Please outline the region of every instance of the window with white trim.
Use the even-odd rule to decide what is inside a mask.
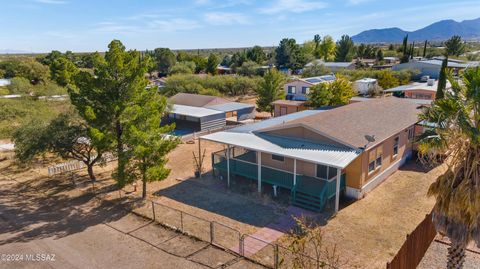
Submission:
[[[310,87],[302,87],[302,94],[308,94],[309,93]]]
[[[296,87],[294,86],[288,86],[288,93],[293,94],[297,93],[296,92]]]

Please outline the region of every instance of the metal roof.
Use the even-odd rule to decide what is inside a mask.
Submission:
[[[221,114],[225,112],[201,107],[186,106],[184,105],[178,105],[174,104],[171,113],[172,113],[180,115],[189,116],[199,118],[212,115]]]
[[[361,152],[357,150],[329,145],[314,143],[303,140],[264,134],[254,132],[267,128],[305,117],[325,112],[320,110],[306,110],[299,112],[290,114],[283,116],[270,119],[252,124],[248,124],[235,128],[229,130],[206,135],[201,137],[201,139],[207,140],[230,145],[237,146],[252,150],[281,155],[292,158],[309,162],[322,164],[338,168],[344,168],[354,160]]]
[[[248,108],[252,108],[256,107],[254,105],[236,102],[231,102],[227,103],[208,106],[206,108],[220,111],[227,112],[236,111],[242,109]]]
[[[344,168],[359,156],[361,151],[352,149],[338,148],[328,145],[316,144],[283,137],[278,137],[262,135],[257,135],[253,133],[243,133],[228,131],[224,131],[207,135],[201,137],[201,139],[245,148],[251,150],[280,155],[287,157],[309,162],[326,165],[337,168]]]

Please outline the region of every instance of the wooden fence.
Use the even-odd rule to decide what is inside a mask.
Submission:
[[[432,215],[430,212],[425,218],[416,228],[412,233],[407,235],[406,241],[404,243],[401,248],[391,262],[387,263],[386,269],[415,269],[420,262],[424,256],[427,250],[434,239],[436,235],[436,230],[432,221]]]

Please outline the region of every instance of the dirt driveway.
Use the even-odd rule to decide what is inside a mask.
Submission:
[[[0,256],[0,268],[176,268],[249,268],[256,269],[261,267],[208,244],[174,232],[150,221],[129,213],[119,206],[109,202],[101,201],[82,191],[81,187],[73,188],[70,181],[60,177],[49,178],[42,175],[42,170],[15,171],[4,165],[5,161],[0,166]],[[47,261],[25,261],[32,254],[43,254]],[[17,254],[16,259],[24,258],[23,261],[7,261],[9,254]],[[38,175],[27,180],[27,175]]]

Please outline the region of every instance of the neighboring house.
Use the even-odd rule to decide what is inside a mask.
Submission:
[[[385,64],[395,64],[400,60],[396,57],[384,57],[383,60]]]
[[[169,99],[173,103],[173,107],[168,116],[163,119],[163,124],[175,122],[177,130],[179,134],[185,133],[219,129],[225,127],[228,121],[240,121],[255,118],[255,106],[253,105],[229,101],[220,97],[183,93],[179,93]]]
[[[392,68],[393,71],[398,71],[411,69],[412,70],[418,70],[419,72],[414,79],[419,79],[423,76],[428,76],[434,79],[438,79],[442,64],[442,60],[434,59],[430,59],[432,60],[411,61],[407,63],[396,64]],[[472,66],[468,63],[460,63],[457,61],[451,61],[450,59],[447,66],[453,70],[454,74],[458,74],[459,71]]]
[[[307,101],[307,96],[311,87],[317,84],[321,83],[334,81],[337,78],[333,75],[325,75],[323,76],[312,77],[306,78],[301,78],[290,81],[284,85],[284,89],[286,93],[286,100],[301,101]]]
[[[391,97],[374,99],[368,102],[360,102],[328,110],[307,110],[236,128],[200,137],[200,139],[216,142],[225,145],[227,149],[212,154],[214,174],[226,180],[229,187],[232,178],[241,177],[251,180],[256,183],[259,192],[266,188],[283,189],[282,193],[291,194],[291,200],[293,204],[310,210],[321,211],[329,199],[335,198],[335,208],[337,212],[341,193],[359,200],[368,192],[377,186],[393,173],[412,156],[415,128],[420,111],[418,105],[406,99]]]
[[[219,75],[228,74],[232,74],[232,70],[231,68],[227,66],[223,66],[219,65],[218,67],[217,65],[217,72]]]
[[[378,86],[377,80],[372,78],[364,78],[354,82],[354,88],[358,93],[360,95],[366,95],[370,92],[368,91],[375,89],[376,86]]]
[[[282,100],[277,100],[272,103],[274,106],[274,117],[277,117],[302,111],[308,109],[305,105],[305,101]]]
[[[5,87],[10,85],[11,83],[11,79],[0,79],[0,87]]]
[[[408,85],[404,85],[389,89],[383,91],[386,93],[400,93],[406,98],[414,99],[431,100],[435,100],[438,86],[438,80],[430,79],[424,83],[416,82]],[[446,89],[448,90],[451,88],[451,84],[447,81]]]
[[[324,62],[323,60],[317,59],[305,65],[305,67],[309,67],[315,65],[322,65],[328,69],[332,72],[336,72],[347,69],[355,69],[355,63],[353,62]]]

